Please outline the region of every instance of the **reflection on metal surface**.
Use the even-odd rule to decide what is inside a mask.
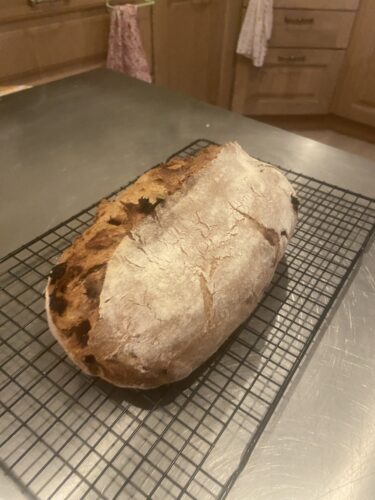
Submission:
[[[369,500],[375,497],[375,354],[375,245],[371,244],[361,260],[354,277],[341,296],[340,306],[336,309],[323,329],[324,333],[294,381],[286,397],[275,413],[259,442],[245,470],[228,496],[232,500],[240,498],[259,500],[321,500]]]

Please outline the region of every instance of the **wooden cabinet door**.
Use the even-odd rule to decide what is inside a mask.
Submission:
[[[316,48],[346,48],[348,44],[350,34],[355,16],[355,12],[345,11],[311,10],[292,9],[274,9],[274,14],[272,36],[270,42],[270,47],[293,47]]]
[[[63,0],[45,1],[34,5],[28,0],[0,0],[0,23],[14,21],[21,21],[27,19],[33,19],[55,15],[65,14],[69,12],[87,10],[105,6],[103,0]]]
[[[362,0],[360,6],[354,26],[351,41],[346,56],[344,67],[337,90],[333,107],[333,112],[344,117],[374,126],[375,126],[375,11],[375,4],[374,0]]]
[[[107,52],[109,23],[109,14],[102,0],[62,0],[54,2],[43,2],[33,7],[25,0],[0,0],[0,85],[39,83],[61,78],[65,76],[105,65]],[[152,7],[139,9],[138,15],[142,40],[152,72]]]
[[[358,6],[359,0],[274,0],[273,4],[275,8],[302,9],[311,9],[334,10],[356,10]],[[249,0],[244,0],[244,5],[248,5]]]
[[[3,52],[0,67],[0,83],[5,84],[15,83],[19,84],[42,81],[57,78],[64,75],[97,66],[104,62],[107,49],[108,31],[108,17],[104,9],[88,11],[37,19],[29,19],[21,22],[0,24],[0,46]]]
[[[229,106],[233,73],[236,43],[240,26],[242,0],[157,0],[154,9],[154,48],[155,82],[204,101],[225,106]]]
[[[330,102],[343,56],[343,51],[337,50],[301,49],[269,49],[264,64],[263,68],[255,68],[250,60],[238,55],[232,107],[233,110],[247,115],[310,114],[323,114],[328,112]]]

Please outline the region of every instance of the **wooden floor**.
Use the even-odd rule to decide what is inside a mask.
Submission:
[[[327,129],[319,130],[304,130],[296,129],[298,130],[288,129],[292,132],[314,140],[343,150],[356,155],[362,156],[374,162],[374,169],[375,167],[375,144],[370,143],[359,139],[350,137],[332,130]]]

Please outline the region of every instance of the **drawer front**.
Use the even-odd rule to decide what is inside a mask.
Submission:
[[[239,55],[237,59],[232,110],[248,115],[287,114],[318,114],[327,113],[338,73],[343,59],[344,51],[332,50],[296,49],[269,49],[263,68],[254,68],[250,60]]]
[[[28,0],[0,0],[0,22],[8,22],[26,19],[34,19],[40,17],[53,15],[88,9],[102,7],[104,12],[105,6],[104,8],[105,0],[49,0],[34,5]]]
[[[94,62],[104,62],[107,48],[108,32],[108,17],[106,13],[97,13],[90,15],[85,15],[80,14],[63,16],[47,23],[42,20],[38,23],[30,22],[2,26],[0,30],[0,43],[5,55],[2,59],[0,67],[0,81],[13,81],[16,77],[21,83],[24,76],[34,75],[39,76],[49,69],[67,66],[77,63]]]
[[[277,8],[305,9],[337,10],[356,10],[359,4],[359,0],[292,0],[274,0],[274,7]],[[248,5],[249,0],[244,0],[244,5]]]
[[[359,0],[297,0],[274,0],[274,8],[286,8],[311,9],[334,10],[356,10],[359,4]]]
[[[323,48],[346,48],[348,44],[351,30],[355,16],[355,12],[347,12],[313,10],[275,9],[272,37],[270,41],[270,46],[275,47],[300,47]]]

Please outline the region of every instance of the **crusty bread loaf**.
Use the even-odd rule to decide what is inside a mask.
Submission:
[[[184,160],[177,159],[148,171],[118,195],[115,201],[104,201],[99,205],[95,221],[62,255],[50,276],[46,292],[46,308],[50,329],[72,359],[83,371],[124,387],[152,388],[184,378],[209,357],[247,317],[255,308],[271,280],[276,267],[294,230],[297,219],[298,201],[293,189],[285,177],[274,167],[250,157],[234,142],[221,147],[211,146],[195,157]]]

